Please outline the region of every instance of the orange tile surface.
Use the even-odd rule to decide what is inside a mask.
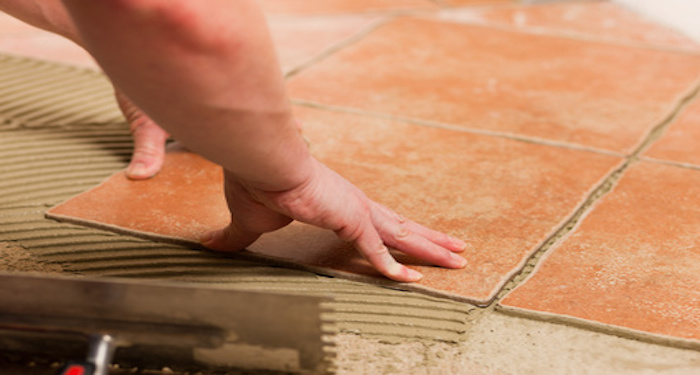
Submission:
[[[290,91],[293,98],[326,104],[458,125],[463,127],[510,133],[622,152],[630,152],[655,124],[659,123],[700,78],[700,56],[633,48],[554,37],[495,30],[474,26],[409,19],[400,19],[378,29],[362,40],[315,65],[290,81]]]
[[[308,61],[315,56],[362,31],[381,18],[364,15],[344,15],[342,16],[308,17],[277,17],[269,19],[270,28],[272,35],[283,70],[289,71]]]
[[[258,0],[264,11],[270,14],[315,14],[322,13],[326,14],[333,13],[356,13],[382,11],[424,9],[436,9],[437,7],[432,1],[428,0]]]
[[[441,4],[444,4],[452,6],[463,6],[482,5],[486,4],[490,5],[495,3],[496,4],[505,4],[509,3],[512,4],[517,2],[519,0],[440,0]]]
[[[649,333],[700,341],[700,244],[697,237],[700,232],[700,211],[697,198],[700,194],[700,171],[649,163],[641,163],[628,170],[612,193],[604,198],[568,239],[543,261],[534,275],[502,300],[501,306],[567,316],[636,330]]]
[[[652,146],[644,155],[646,157],[696,165],[700,166],[700,99],[695,99],[680,115],[678,119],[669,127],[663,137]]]
[[[484,303],[492,298],[509,276],[520,268],[524,260],[575,208],[598,181],[620,162],[618,158],[587,152],[538,145],[491,137],[393,122],[375,118],[298,108],[297,112],[317,157],[360,187],[372,198],[421,223],[466,240],[471,244],[464,255],[470,263],[465,270],[450,270],[420,265],[414,260],[400,257],[426,275],[418,286],[460,299]],[[207,230],[223,226],[227,219],[217,168],[190,154],[171,153],[162,173],[152,180],[143,182],[128,181],[122,174],[117,174],[106,183],[51,210],[52,215],[76,217],[98,223],[195,241]],[[265,236],[249,249],[253,252],[329,269],[378,276],[352,248],[337,239],[333,233],[301,225],[293,225],[280,232]]]
[[[594,2],[575,2],[544,4],[529,6],[522,6],[481,8],[474,11],[474,15],[478,16],[482,22],[500,25],[507,25],[525,29],[570,35],[601,38],[614,41],[635,42],[659,46],[674,47],[696,51],[700,51],[700,44],[687,37],[680,32],[651,21],[640,15],[613,2],[596,1]]]

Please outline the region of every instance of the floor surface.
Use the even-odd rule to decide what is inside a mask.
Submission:
[[[498,374],[556,373],[652,373],[691,374],[700,371],[700,268],[698,184],[700,177],[697,130],[700,125],[700,45],[682,34],[606,1],[561,2],[528,6],[513,1],[405,0],[380,1],[264,1],[297,114],[335,166],[383,201],[414,217],[443,226],[471,243],[467,258],[474,273],[466,290],[491,305],[470,310],[469,326],[457,342],[384,339],[346,329],[339,336],[338,368],[340,373],[475,373]],[[0,52],[95,68],[90,58],[69,43],[4,17],[0,18]],[[63,120],[78,123],[92,117],[55,116],[55,103],[21,110],[1,106],[2,117],[30,127]],[[31,254],[11,252],[12,246],[3,248],[4,268],[35,271],[42,269],[30,265]],[[393,189],[371,187],[372,173],[390,173],[406,181]],[[6,230],[0,240],[17,241]],[[100,112],[112,116],[106,101]],[[44,240],[31,238],[36,247]]]

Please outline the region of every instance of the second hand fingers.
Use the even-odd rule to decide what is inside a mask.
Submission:
[[[159,172],[163,164],[165,156],[165,145],[168,135],[166,132],[154,124],[145,124],[135,128],[133,132],[134,144],[134,149],[132,159],[127,170],[127,177],[134,179],[144,179],[152,177]]]

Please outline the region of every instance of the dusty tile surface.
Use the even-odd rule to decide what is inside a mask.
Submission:
[[[306,17],[272,17],[268,20],[277,51],[283,70],[289,71],[308,61],[324,51],[353,36],[381,19],[377,16],[357,15],[343,15],[341,16]]]
[[[587,152],[564,149],[447,130],[424,127],[361,116],[298,108],[298,115],[312,144],[312,150],[321,160],[356,184],[376,200],[419,222],[467,240],[471,245],[464,255],[471,264],[464,270],[449,270],[426,266],[406,257],[400,258],[427,275],[416,288],[482,303],[492,298],[509,276],[518,270],[524,259],[570,214],[597,182],[620,162],[618,158]],[[171,152],[163,172],[151,181],[131,182],[119,173],[97,188],[51,210],[51,215],[76,217],[100,225],[112,226],[174,238],[182,238],[195,242],[205,231],[225,225],[227,220],[226,208],[222,198],[218,168],[191,154]],[[253,252],[325,269],[376,277],[377,273],[346,244],[336,239],[334,233],[296,224],[276,233],[265,236],[249,249]],[[546,205],[539,200],[546,196]]]
[[[441,3],[444,4],[454,6],[466,6],[490,4],[513,4],[518,0],[441,0]]]
[[[559,33],[576,36],[601,38],[606,40],[626,42],[632,42],[665,47],[671,47],[700,52],[700,45],[680,32],[651,21],[619,4],[603,1],[552,3],[528,6],[492,7],[473,9],[467,9],[461,12],[445,12],[447,18],[459,20],[461,15],[463,19],[499,25],[505,25],[540,32]]]
[[[646,157],[676,162],[696,165],[700,166],[700,100],[697,99],[687,107],[667,130],[663,137],[652,146],[644,155]]]
[[[352,13],[356,13],[380,11],[427,9],[436,9],[437,7],[432,1],[428,0],[258,0],[264,11],[270,14],[313,14]]]
[[[700,56],[695,56],[554,37],[495,30],[474,26],[410,19],[400,19],[378,29],[360,41],[324,60],[291,80],[289,85],[292,98],[326,104],[452,124],[468,128],[510,133],[622,152],[630,152],[653,126],[659,122],[700,78]]]
[[[700,246],[697,241],[700,230],[700,209],[697,204],[697,198],[700,194],[700,171],[649,163],[641,163],[628,170],[618,185],[594,210],[565,242],[544,260],[531,278],[508,295],[501,303],[504,307],[568,316],[655,334],[700,341],[700,273]]]

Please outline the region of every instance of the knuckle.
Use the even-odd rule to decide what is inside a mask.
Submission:
[[[134,149],[134,158],[143,159],[154,159],[159,158],[163,154],[163,150],[157,146],[153,145],[143,144]]]
[[[399,243],[404,243],[409,240],[412,233],[412,232],[407,229],[404,225],[398,225],[394,233],[394,239]]]

